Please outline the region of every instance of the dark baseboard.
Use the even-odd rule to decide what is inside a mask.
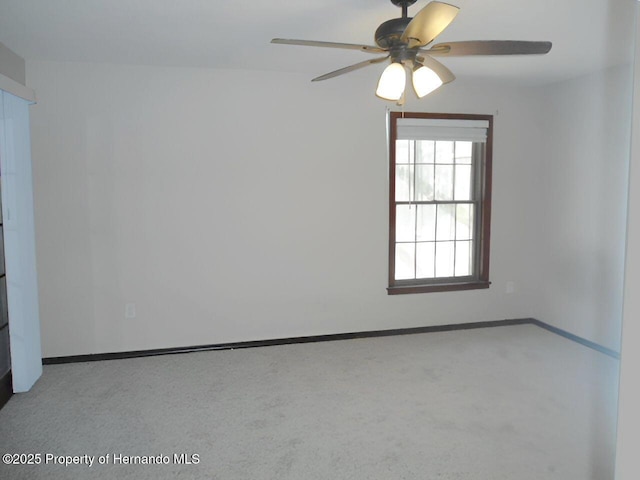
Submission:
[[[440,332],[529,324],[538,326],[563,337],[615,358],[619,358],[619,353],[533,318],[523,318],[492,321],[397,329],[371,331],[324,335],[285,338],[217,344],[133,351],[67,356],[43,358],[42,364],[47,365],[124,359],[197,352],[250,348],[293,344],[310,343],[356,339]]]
[[[298,337],[217,344],[183,347],[133,351],[43,358],[43,365],[123,359],[196,352],[260,347],[293,344],[308,343],[391,336],[473,329],[527,324],[531,323],[533,319],[510,319],[505,320],[457,324],[371,331]]]
[[[598,344],[551,325],[536,319],[530,319],[532,324],[538,326],[563,337],[580,344],[616,359],[620,359],[620,353]]]
[[[12,373],[10,369],[7,373],[0,378],[0,409],[4,407],[4,406],[9,400],[13,394],[12,379]]]

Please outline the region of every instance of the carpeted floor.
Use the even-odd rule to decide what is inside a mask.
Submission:
[[[45,366],[43,376],[30,393],[15,395],[0,413],[0,453],[41,454],[41,465],[0,465],[1,479],[246,479],[337,480],[341,479],[534,480],[613,480],[618,361],[530,324],[483,329],[197,353],[89,363]],[[164,465],[123,464],[127,461],[168,460]],[[64,466],[53,463],[65,456],[85,464]]]

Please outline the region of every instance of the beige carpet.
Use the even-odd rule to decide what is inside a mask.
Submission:
[[[0,453],[41,453],[41,465],[0,465],[1,479],[306,479],[569,480],[613,480],[618,361],[530,324],[484,329],[198,353],[45,367],[43,376],[31,392],[14,396],[0,413]],[[65,456],[86,464],[63,466],[55,463]],[[127,461],[169,461],[167,465],[123,464]]]

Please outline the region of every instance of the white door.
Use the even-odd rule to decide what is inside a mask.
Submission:
[[[36,267],[32,175],[30,145],[29,102],[5,91],[1,91],[0,112],[0,172],[6,267],[12,377],[14,392],[27,392],[42,374],[40,331]]]

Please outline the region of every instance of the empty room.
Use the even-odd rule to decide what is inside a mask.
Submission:
[[[640,400],[634,368],[638,364],[640,284],[640,133],[640,64],[636,0],[451,0],[344,0],[223,2],[212,0],[0,0],[0,479],[248,479],[629,480],[638,478],[640,426],[635,409]]]

